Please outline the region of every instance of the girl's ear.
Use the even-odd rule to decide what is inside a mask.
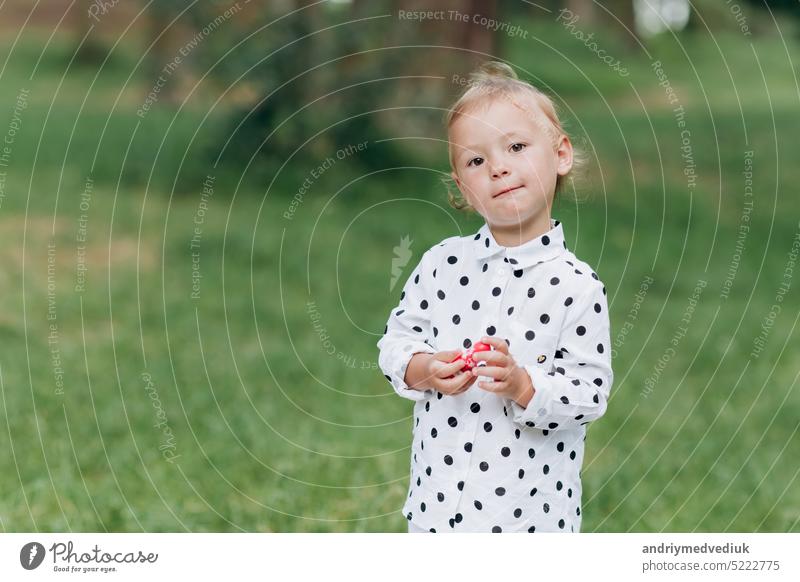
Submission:
[[[461,183],[459,178],[455,171],[451,171],[451,176],[455,182],[460,191],[461,189]]]
[[[472,205],[469,198],[466,193],[462,187],[462,183],[455,171],[451,171],[450,175],[455,182],[467,207],[472,208]]]
[[[557,173],[562,176],[568,174],[573,165],[573,147],[568,136],[562,135],[556,150],[557,160]]]

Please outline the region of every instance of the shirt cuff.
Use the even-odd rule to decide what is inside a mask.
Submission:
[[[396,392],[401,396],[408,399],[416,401],[423,400],[429,397],[433,394],[434,390],[430,389],[422,391],[409,387],[405,380],[406,371],[412,357],[417,353],[424,353],[433,354],[437,352],[429,345],[423,342],[411,342],[402,347],[404,356],[398,357],[398,361],[391,373],[391,382]]]
[[[551,381],[551,377],[538,366],[525,365],[523,367],[529,375],[534,389],[534,394],[525,409],[515,401],[511,399],[511,407],[514,421],[519,424],[524,424],[530,427],[536,427],[542,429],[548,429],[548,426],[536,426],[537,419],[542,419],[546,418],[551,414],[553,401],[552,396],[553,387]]]

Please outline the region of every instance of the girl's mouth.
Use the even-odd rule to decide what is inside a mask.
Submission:
[[[503,191],[493,196],[493,198],[497,198],[515,191],[524,186],[518,186]]]

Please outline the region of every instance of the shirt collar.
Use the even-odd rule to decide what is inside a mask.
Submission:
[[[514,268],[521,269],[552,259],[561,254],[567,248],[560,221],[550,218],[551,230],[521,245],[510,247],[505,247],[496,242],[486,222],[475,235],[473,241],[475,257],[479,260],[484,260],[498,254],[502,255]]]

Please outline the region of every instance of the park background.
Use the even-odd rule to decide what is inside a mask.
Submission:
[[[394,394],[377,366],[376,344],[409,272],[426,249],[447,236],[476,232],[482,221],[449,208],[444,113],[477,63],[502,59],[554,97],[589,163],[554,208],[573,252],[593,266],[608,287],[615,376],[608,412],[589,427],[583,471],[583,531],[800,531],[800,464],[796,261],[799,235],[797,137],[800,133],[800,5],[797,1],[401,1],[6,1],[0,4],[0,408],[0,529],[4,531],[131,531],[381,532],[406,530],[400,509],[407,494],[412,405]],[[444,18],[411,18],[422,9],[440,11]]]

